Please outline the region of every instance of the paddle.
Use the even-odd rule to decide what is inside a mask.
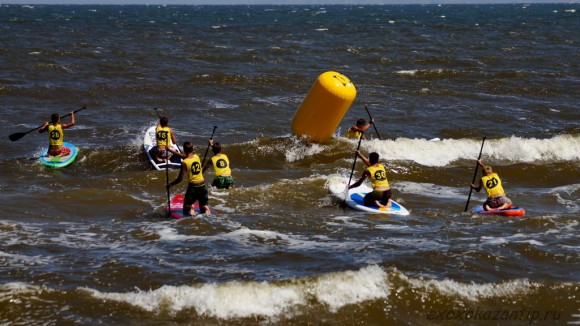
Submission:
[[[358,156],[355,152],[355,155],[351,171],[348,183],[347,183],[345,191],[345,198],[342,202],[342,206],[343,205],[345,204],[346,198],[348,195],[348,188],[352,179],[355,167],[356,167],[356,163]],[[362,132],[359,138],[358,144],[357,147],[357,152],[360,148],[361,142],[363,138],[364,132]]]
[[[379,139],[380,141],[381,139],[380,135],[378,131],[375,123],[373,123],[373,128],[374,126],[375,132],[376,132]],[[368,106],[365,106],[365,110],[366,110],[370,120],[374,120],[373,119],[367,107]]]
[[[37,130],[43,127],[43,125],[39,126],[26,132],[22,132],[16,133],[9,135],[9,139],[12,141],[16,141],[20,139],[30,132]],[[72,112],[74,113],[78,112],[87,108],[83,106],[82,108],[74,111]],[[61,116],[61,119],[69,116],[70,114],[69,112],[68,114]]]
[[[465,213],[468,209],[470,198],[473,190],[470,186],[470,189],[466,205],[464,211]],[[477,161],[478,159],[478,162],[481,158],[483,148],[486,137],[483,137],[481,147]],[[476,178],[479,165],[480,164],[476,163],[472,184],[475,183]]]
[[[162,118],[160,117],[162,117],[158,111],[158,109],[156,108],[154,108],[155,111],[160,119]]]
[[[208,143],[208,145],[205,152],[201,166],[203,167],[205,163],[205,160],[209,150],[210,145]],[[211,135],[209,139],[212,140],[216,129],[217,129],[217,126],[213,126],[213,130]]]
[[[170,216],[171,214],[170,199],[169,180],[169,166],[168,151],[164,152],[166,153],[166,180],[167,200],[167,216]]]
[[[169,184],[169,163],[170,163],[167,152],[166,153],[166,179],[167,199],[167,215],[169,216],[171,215],[170,198],[170,191],[168,186]],[[162,118],[161,114],[159,113],[157,108],[154,108],[155,111],[160,119]],[[181,151],[178,145],[176,144],[176,145],[181,153]]]

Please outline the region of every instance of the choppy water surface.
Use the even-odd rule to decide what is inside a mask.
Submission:
[[[538,323],[576,324],[580,322],[579,166],[580,142],[579,22],[576,4],[559,5],[314,6],[0,6],[0,93],[4,131],[0,175],[2,210],[0,222],[0,324],[102,324],[328,324],[333,325]],[[165,171],[152,171],[142,150],[143,133],[158,119],[153,107],[168,116],[179,142],[192,141],[201,156],[213,127],[231,160],[237,188],[210,192],[210,203],[220,214],[210,219],[168,220],[165,216]],[[375,216],[343,208],[326,190],[329,181],[350,175],[357,142],[343,137],[345,130],[360,117],[367,118],[366,105],[376,120],[377,130],[371,129],[361,147],[363,153],[377,151],[387,167],[395,198],[412,212],[406,217]],[[357,88],[357,98],[330,142],[311,145],[291,135],[290,120],[318,76],[329,70],[345,73]],[[500,174],[509,197],[526,210],[526,218],[483,217],[463,212],[483,136],[487,137],[481,157]],[[64,114],[84,106],[73,128],[66,130],[66,138],[80,149],[76,163],[62,170],[49,170],[36,160],[47,140],[34,131],[14,143],[6,136],[40,126],[53,112]],[[470,208],[484,201],[484,194],[472,194]],[[364,168],[359,162],[354,173],[357,179]]]

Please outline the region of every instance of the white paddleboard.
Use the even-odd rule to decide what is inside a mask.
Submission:
[[[156,136],[155,138],[156,124],[147,130],[144,136],[143,145],[144,143],[144,149],[151,164],[156,170],[161,170],[166,169],[166,161],[159,161],[154,158],[151,151],[156,145]],[[181,158],[176,155],[172,155],[169,159],[169,168],[173,168],[177,169],[181,168]],[[177,145],[172,143],[171,148],[176,151],[180,152],[180,151]]]
[[[403,215],[409,215],[409,211],[401,205],[391,199],[391,208],[383,208],[376,206],[364,206],[364,196],[373,190],[369,186],[363,183],[361,186],[348,190],[348,196],[346,193],[348,179],[334,179],[329,181],[328,187],[331,194],[340,200],[344,200],[348,206],[356,210],[363,211],[371,213]]]

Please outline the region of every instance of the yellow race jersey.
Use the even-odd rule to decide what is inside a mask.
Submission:
[[[370,174],[370,180],[373,188],[378,187],[389,187],[389,185],[386,174],[386,170],[384,166],[382,164],[378,164],[378,166],[371,166],[367,168]]]
[[[211,158],[216,177],[219,176],[229,176],[231,175],[231,171],[228,157],[224,154],[218,154],[220,155],[216,155]]]
[[[482,177],[481,181],[484,188],[486,192],[488,197],[490,197],[505,196],[505,192],[502,186],[501,180],[497,174],[498,173],[492,173],[492,174]]]
[[[48,131],[49,143],[50,146],[61,146],[63,145],[63,141],[64,135],[63,130],[61,124],[53,125],[51,125],[53,124],[49,125],[47,131]]]
[[[156,137],[157,147],[164,146],[166,147],[170,147],[171,143],[171,130],[169,127],[165,127],[157,126],[155,136],[156,134]]]
[[[352,127],[351,129],[350,127],[347,131],[346,137],[350,139],[359,139],[362,133],[359,131],[353,131]]]
[[[200,183],[204,182],[204,178],[203,176],[201,162],[198,155],[194,154],[193,157],[184,159],[183,158],[183,162],[186,166],[187,171],[188,175],[188,179],[190,183]]]

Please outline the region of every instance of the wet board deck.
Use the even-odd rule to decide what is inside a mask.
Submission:
[[[181,158],[176,155],[172,155],[169,159],[169,166],[166,166],[166,161],[158,161],[154,156],[151,151],[156,145],[156,140],[155,136],[156,126],[152,126],[145,132],[143,143],[145,151],[150,162],[154,169],[158,170],[162,170],[168,167],[172,169],[177,169],[181,168]],[[180,152],[179,148],[176,144],[172,144],[171,147],[174,150]]]
[[[60,156],[56,156],[52,157],[48,155],[48,148],[45,149],[39,158],[40,162],[44,165],[51,168],[61,168],[70,165],[75,160],[78,153],[78,149],[72,144],[68,142],[63,142],[62,147],[66,147],[70,149],[70,153],[68,155]]]
[[[512,217],[522,217],[525,215],[525,211],[523,208],[519,207],[512,207],[508,209],[500,210],[493,210],[485,211],[483,207],[482,206],[478,206],[472,211],[475,213],[485,215],[498,215]]]
[[[348,190],[348,194],[345,198],[348,179],[338,179],[336,180],[330,180],[328,187],[332,195],[341,200],[344,200],[348,206],[356,210],[372,213],[383,214],[405,215],[409,215],[409,211],[404,207],[392,199],[390,208],[381,208],[377,206],[364,206],[364,196],[373,190],[369,186],[363,183],[361,186]]]
[[[184,196],[183,194],[176,194],[170,201],[170,216],[175,219],[179,219],[198,216],[207,216],[203,213],[202,213],[199,207],[199,203],[196,201],[193,206],[194,210],[195,210],[196,214],[195,216],[184,216],[183,212]],[[211,215],[218,215],[214,210],[210,208]]]

